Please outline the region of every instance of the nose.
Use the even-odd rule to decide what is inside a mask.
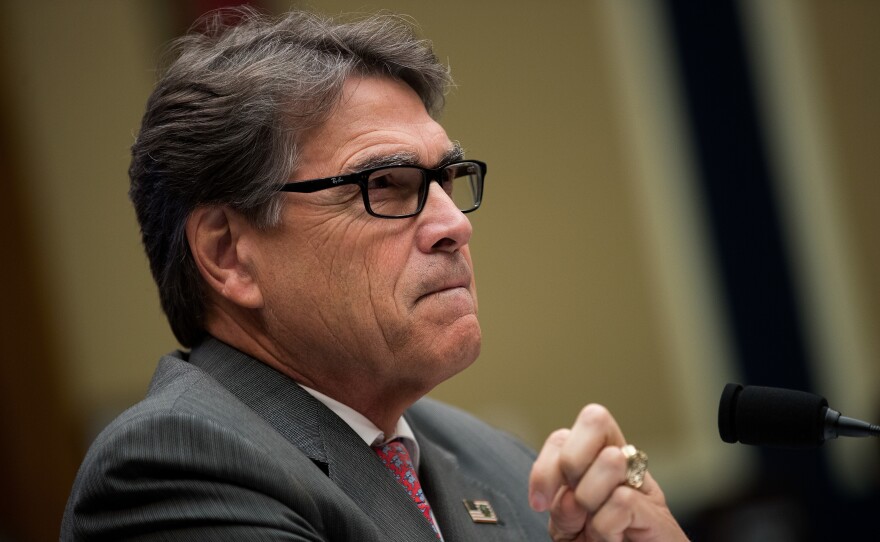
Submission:
[[[424,209],[417,217],[418,224],[417,245],[422,252],[428,253],[437,251],[452,253],[467,245],[471,237],[473,229],[468,217],[459,209],[438,183],[430,182],[428,189],[428,194]]]

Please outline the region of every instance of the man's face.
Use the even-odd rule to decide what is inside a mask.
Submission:
[[[477,318],[476,291],[468,243],[472,233],[471,223],[436,183],[431,183],[428,199],[421,215],[403,219],[382,219],[367,215],[358,186],[346,185],[311,194],[286,194],[282,226],[262,235],[254,270],[264,296],[263,325],[277,357],[296,371],[306,384],[326,389],[325,382],[383,388],[401,386],[424,392],[468,366],[479,354],[481,333]],[[295,181],[353,172],[395,156],[394,163],[410,163],[424,167],[437,167],[450,160],[457,150],[441,127],[428,114],[416,93],[404,83],[385,78],[352,78],[346,83],[342,99],[329,120],[306,137]]]

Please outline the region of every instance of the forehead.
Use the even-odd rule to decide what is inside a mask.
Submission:
[[[296,175],[301,179],[331,175],[355,170],[357,166],[378,156],[407,155],[415,158],[415,162],[425,166],[433,166],[443,159],[454,146],[443,129],[428,113],[416,92],[403,82],[385,77],[354,77],[346,81],[340,100],[328,119],[320,126],[307,133],[301,148],[301,164]]]

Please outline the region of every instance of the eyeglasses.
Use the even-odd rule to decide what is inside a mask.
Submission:
[[[357,184],[360,188],[366,210],[370,215],[381,218],[407,218],[419,214],[425,206],[431,181],[436,181],[462,212],[467,213],[480,208],[483,192],[483,183],[487,167],[484,162],[472,160],[454,162],[434,170],[410,165],[385,166],[345,175],[288,183],[280,187],[279,191],[302,193],[309,193],[350,184]]]

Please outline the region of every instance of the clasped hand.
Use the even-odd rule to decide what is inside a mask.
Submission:
[[[634,542],[683,541],[687,538],[667,507],[663,491],[648,471],[645,476],[643,485],[638,489],[625,485],[627,460],[620,448],[627,444],[619,427],[607,408],[593,404],[583,408],[571,429],[559,429],[549,436],[532,468],[529,486],[529,500],[533,510],[550,512],[549,533],[555,542],[629,541]]]

